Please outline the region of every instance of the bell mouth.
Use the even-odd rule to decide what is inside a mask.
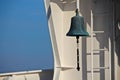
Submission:
[[[82,36],[82,37],[86,36],[86,37],[90,35],[86,32],[86,34],[71,34],[67,33],[66,36],[69,36],[73,37],[80,36],[78,37]]]

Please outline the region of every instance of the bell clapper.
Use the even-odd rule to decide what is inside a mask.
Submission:
[[[79,71],[80,71],[79,60],[79,36],[76,36],[77,42],[77,68],[75,68]]]

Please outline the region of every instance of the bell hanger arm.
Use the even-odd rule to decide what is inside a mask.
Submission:
[[[76,0],[76,9],[78,12],[79,14],[80,8],[79,9],[80,4],[79,1],[81,0]],[[78,15],[83,16],[81,14]],[[75,10],[75,12],[76,12],[76,11]]]
[[[79,9],[79,0],[76,0],[76,9],[80,10]]]

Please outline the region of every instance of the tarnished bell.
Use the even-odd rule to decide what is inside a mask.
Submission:
[[[88,32],[85,30],[83,17],[79,16],[79,13],[77,8],[76,11],[76,16],[72,17],[71,22],[71,24],[69,32],[68,31],[67,36],[89,36]]]

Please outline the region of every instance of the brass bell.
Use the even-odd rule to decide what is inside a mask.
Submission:
[[[83,17],[79,16],[79,13],[77,8],[76,11],[76,16],[72,17],[71,22],[71,24],[69,32],[68,31],[67,36],[69,36],[76,37],[77,41],[77,65],[76,69],[79,71],[80,70],[79,61],[79,46],[78,48],[79,44],[79,36],[89,36],[88,32],[85,30]]]
[[[84,25],[84,21],[83,17],[79,16],[79,13],[77,8],[76,11],[76,16],[72,17],[71,22],[71,24],[69,32],[68,31],[67,36],[89,36],[88,32],[86,31]]]

